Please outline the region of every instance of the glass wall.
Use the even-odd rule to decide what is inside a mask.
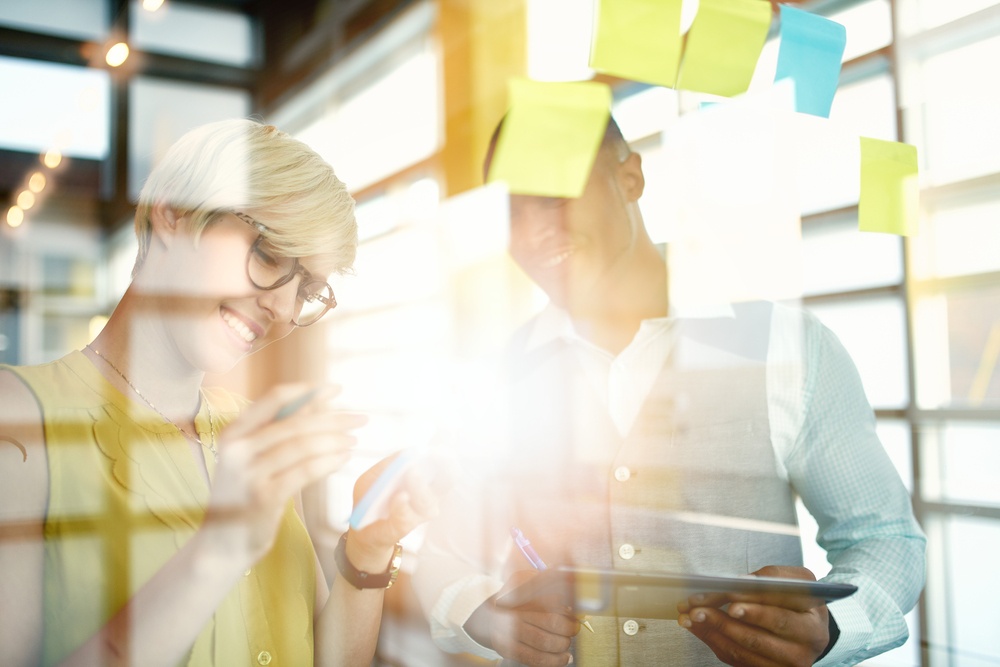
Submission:
[[[1000,463],[1000,192],[999,134],[993,126],[1000,115],[1000,79],[984,73],[988,63],[1000,62],[1000,5],[990,1],[943,3],[932,0],[864,0],[805,4],[846,25],[848,38],[844,65],[830,120],[847,137],[868,136],[916,144],[921,160],[921,227],[912,238],[858,232],[856,171],[844,180],[844,160],[811,161],[807,177],[817,185],[800,187],[802,303],[838,335],[858,366],[868,398],[876,410],[881,440],[912,495],[915,510],[930,539],[927,588],[918,608],[907,617],[912,636],[904,646],[868,662],[874,665],[995,665],[1000,663],[1000,642],[986,618],[995,617],[989,602],[1000,593],[1000,578],[988,576],[988,560],[1000,552],[1000,497],[995,489]],[[616,112],[635,149],[643,153],[647,184],[667,178],[661,141],[673,119],[698,108],[698,100],[678,100],[676,113],[666,113],[644,97],[653,91],[624,89],[617,93]],[[823,552],[811,540],[816,525],[804,510],[800,511],[808,566],[820,574],[828,569]],[[776,53],[771,42],[760,60],[754,86],[768,86]],[[643,199],[643,213],[651,230],[657,230],[655,218],[670,207]],[[822,156],[829,146],[812,142],[809,149]],[[646,124],[652,129],[629,134],[629,128]]]
[[[0,108],[0,146],[5,180],[20,169],[0,224],[0,357],[11,364],[47,362],[87,343],[128,284],[135,250],[131,219],[132,204],[152,166],[181,134],[198,124],[224,118],[245,117],[252,112],[251,89],[242,83],[211,85],[202,81],[196,65],[227,64],[232,74],[259,61],[255,22],[245,12],[184,2],[130,2],[128,26],[116,12],[122,8],[105,0],[0,1],[0,28],[21,33],[9,48],[25,52],[25,57],[0,56],[0,77],[5,99]],[[132,59],[118,70],[106,65],[100,50],[112,31],[132,47]],[[155,77],[145,75],[148,54],[171,55],[173,59],[160,59]],[[109,239],[105,232],[123,230]]]
[[[797,273],[795,301],[816,315],[837,334],[855,360],[878,421],[879,437],[912,497],[914,509],[930,540],[926,591],[917,608],[906,617],[911,636],[905,645],[869,661],[873,665],[987,666],[1000,663],[1000,645],[990,625],[990,600],[1000,592],[1000,579],[989,576],[989,559],[999,553],[1000,501],[995,480],[1000,469],[1000,255],[1000,148],[993,125],[1000,114],[998,80],[983,69],[986,63],[1000,62],[1000,4],[984,0],[942,3],[931,0],[830,0],[802,5],[845,24],[848,35],[841,80],[828,125],[793,129],[808,147],[790,175],[798,210],[796,249],[763,255]],[[359,388],[378,386],[365,369],[397,367],[404,373],[370,397],[388,413],[381,436],[415,426],[389,404],[420,391],[406,380],[429,371],[409,358],[413,340],[423,341],[422,354],[461,344],[453,311],[463,272],[434,273],[431,262],[413,262],[413,254],[447,263],[440,245],[430,242],[428,223],[406,223],[403,202],[418,175],[402,164],[369,191],[362,189],[358,216],[365,236],[356,303],[380,303],[379,313],[349,312],[330,333],[331,377],[352,377]],[[676,239],[672,130],[694,117],[708,97],[614,80],[615,114],[632,148],[641,153],[648,186],[640,205],[652,237],[662,243]],[[913,238],[858,232],[857,139],[859,135],[916,144],[921,160],[921,230]],[[589,79],[595,74],[579,64],[587,42],[567,33],[567,24],[589,32],[589,3],[538,2],[527,2],[528,74],[536,79]],[[829,569],[824,553],[812,541],[816,526],[803,508],[800,514],[807,565],[820,575]],[[751,91],[772,85],[778,42],[772,38],[761,57]],[[504,243],[501,233],[480,256],[498,258]],[[349,506],[345,499],[330,507],[343,515]],[[451,301],[439,298],[451,281]],[[412,331],[414,337],[396,338],[399,331]],[[385,270],[394,279],[377,279]]]

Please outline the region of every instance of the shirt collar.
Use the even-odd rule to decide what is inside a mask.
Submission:
[[[531,351],[553,341],[562,339],[570,342],[579,341],[587,342],[576,331],[567,312],[550,301],[534,320],[526,345],[526,351]],[[644,319],[640,326],[665,326],[680,318],[689,319],[703,319],[725,317],[735,317],[735,313],[731,305],[727,304],[720,305],[671,307],[667,317]]]

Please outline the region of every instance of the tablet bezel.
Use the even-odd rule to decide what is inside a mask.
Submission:
[[[590,615],[677,619],[677,604],[698,593],[771,594],[791,594],[811,598],[815,606],[847,597],[856,592],[857,587],[850,584],[748,575],[736,576],[699,575],[642,571],[629,571],[558,567],[544,571],[496,597],[495,604],[500,607],[513,608],[536,603],[540,607],[550,607],[554,604],[572,607],[575,612]]]

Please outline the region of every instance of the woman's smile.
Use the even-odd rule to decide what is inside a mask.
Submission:
[[[246,321],[232,311],[226,309],[222,309],[222,319],[235,334],[248,345],[252,345],[253,343],[263,332],[256,323]]]

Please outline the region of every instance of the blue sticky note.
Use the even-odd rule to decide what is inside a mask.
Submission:
[[[846,30],[843,25],[806,11],[782,5],[780,23],[780,44],[775,81],[789,77],[794,80],[796,95],[796,111],[828,118],[839,80],[842,59],[846,43]]]

